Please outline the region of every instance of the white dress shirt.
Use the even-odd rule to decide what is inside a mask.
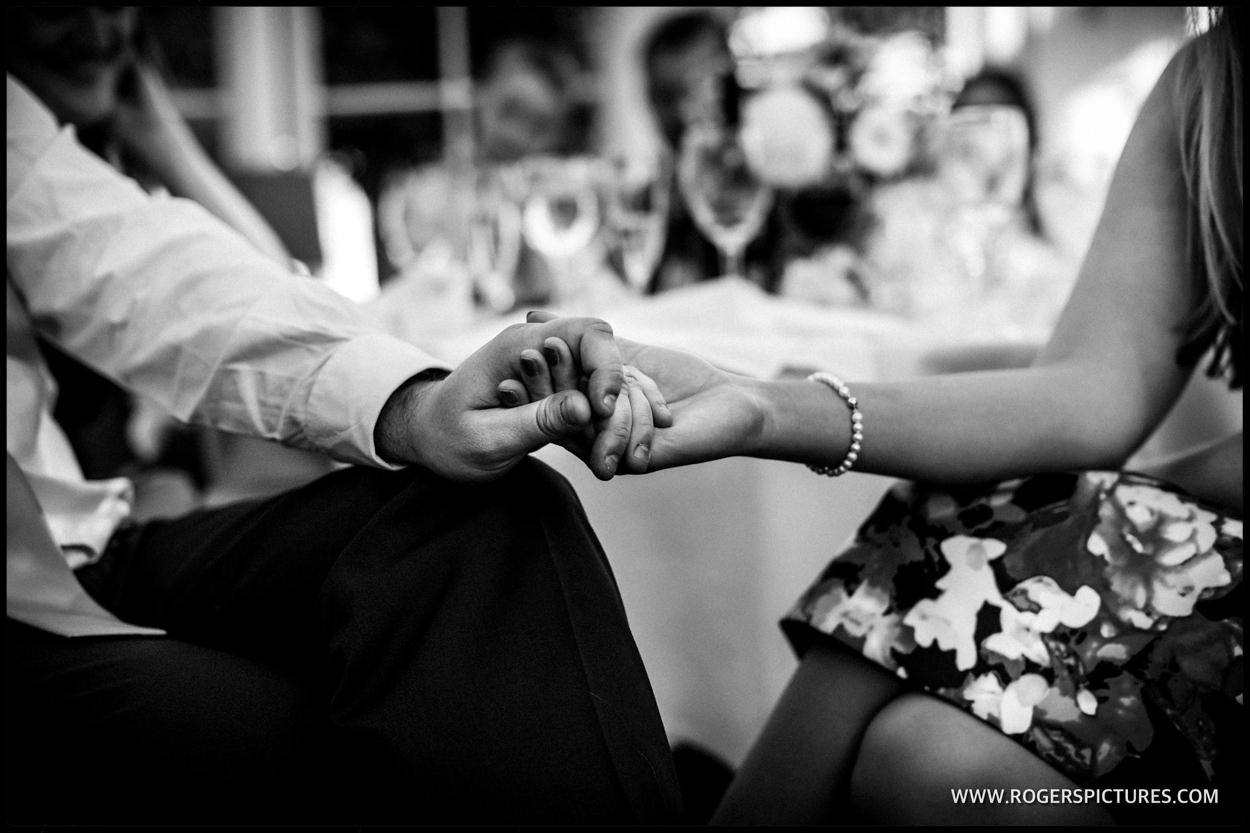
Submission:
[[[131,484],[125,479],[86,481],[66,437],[51,416],[57,390],[33,340],[36,333],[178,418],[325,452],[342,461],[385,467],[374,446],[374,426],[385,401],[404,381],[425,369],[448,367],[424,352],[371,327],[356,305],[312,279],[291,275],[198,205],[182,199],[153,197],[83,147],[21,83],[7,75],[6,298],[6,447],[30,484],[54,539],[72,568],[96,558],[118,526],[131,513]],[[15,549],[10,540],[8,560],[8,613],[38,605],[39,572],[15,563]],[[54,620],[31,623],[60,632],[85,632],[75,625],[57,626]]]

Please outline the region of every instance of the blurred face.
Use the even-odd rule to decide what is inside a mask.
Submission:
[[[483,156],[492,161],[512,161],[528,155],[552,153],[559,149],[562,142],[566,111],[565,103],[547,78],[532,69],[511,65],[496,74],[483,89],[478,117],[480,149]]]
[[[84,126],[107,119],[115,109],[118,79],[130,59],[130,48],[136,21],[136,9],[132,7],[66,7],[45,6],[6,9],[6,61],[8,70],[27,85],[64,122]]]
[[[669,146],[676,149],[687,126],[700,118],[710,106],[715,106],[717,93],[717,78],[730,64],[730,56],[721,38],[713,32],[708,32],[683,50],[654,55],[649,67],[648,94],[656,120]]]

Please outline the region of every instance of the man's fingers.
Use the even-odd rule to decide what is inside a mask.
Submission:
[[[591,422],[592,416],[591,410],[585,396],[579,391],[561,391],[531,405],[534,409],[533,419],[536,430],[548,441],[558,441],[580,432]]]
[[[546,339],[542,351],[551,375],[552,384],[556,390],[580,388],[582,381],[581,371],[576,362],[570,349],[563,339],[554,336]]]
[[[624,377],[621,356],[611,327],[607,322],[592,318],[552,318],[539,322],[547,313],[530,313],[530,320],[543,325],[541,331],[544,338],[557,337],[567,344],[581,372],[586,378],[586,394],[596,416],[602,419],[610,417],[614,412],[616,400],[621,393]]]
[[[554,442],[564,444],[569,440],[580,438],[591,422],[592,416],[588,402],[580,391],[562,391],[539,401],[508,409],[487,409],[478,412],[485,421],[483,429],[501,438],[500,446],[511,455],[527,454]]]
[[[551,395],[555,390],[547,362],[544,356],[540,351],[533,349],[526,349],[521,352],[519,360],[522,368],[522,380],[528,392],[530,401],[537,401]]]
[[[506,379],[497,386],[497,396],[501,405],[508,408],[516,407],[527,404],[531,401],[528,391],[520,381],[513,379]]]

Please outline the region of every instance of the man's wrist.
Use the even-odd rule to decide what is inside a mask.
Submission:
[[[434,387],[449,375],[450,371],[439,368],[429,368],[409,378],[393,392],[381,410],[375,430],[375,446],[379,457],[385,461],[397,465],[422,463],[419,445],[419,426],[423,421],[419,416],[422,402]]]

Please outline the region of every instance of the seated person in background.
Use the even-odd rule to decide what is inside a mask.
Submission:
[[[669,823],[680,820],[680,800],[667,739],[609,567],[569,485],[525,454],[596,419],[605,429],[590,457],[595,472],[609,478],[631,432],[619,353],[604,322],[584,319],[509,328],[453,370],[425,352],[367,327],[357,306],[319,283],[296,276],[191,200],[150,196],[93,154],[22,83],[6,77],[7,456],[6,743],[9,821],[25,824],[392,823]],[[127,479],[87,479],[51,414],[56,394],[35,339],[40,337],[183,419],[319,451],[352,465],[285,494],[148,522],[135,522]],[[495,405],[495,386],[521,373],[515,356],[554,335],[573,346],[590,387],[511,412]]]
[[[1243,591],[1244,443],[1242,430],[1130,471],[1124,465],[1170,411],[1197,368],[1240,391],[1244,371],[1242,7],[1224,7],[1206,32],[1180,48],[1150,93],[1128,138],[1075,289],[1047,345],[1030,367],[849,385],[825,373],[800,381],[765,381],[727,374],[682,353],[620,341],[624,358],[664,393],[673,422],[656,430],[648,454],[623,458],[627,471],[644,471],[738,454],[804,462],[827,476],[860,471],[901,478],[848,547],[839,553],[782,622],[801,662],[712,822],[768,824],[1042,824],[1047,823],[1236,824],[1244,818]],[[1037,790],[1038,803],[961,802],[953,792],[960,789]],[[526,401],[577,384],[563,359],[528,387]]]
[[[1007,107],[1018,111],[1023,118],[1026,144],[1023,154],[1028,163],[1020,172],[1024,175],[1018,183],[1012,186],[1012,202],[1018,206],[1028,229],[1038,236],[1044,236],[1042,220],[1036,201],[1036,171],[1033,164],[1037,152],[1038,138],[1038,127],[1032,99],[1019,75],[1012,70],[990,66],[982,69],[967,79],[951,104],[953,112],[966,107]]]
[[[436,270],[448,257],[467,262],[469,218],[483,175],[536,156],[562,156],[586,152],[585,110],[575,95],[583,62],[575,49],[567,42],[519,36],[497,43],[484,63],[476,87],[474,159],[470,160],[446,160],[393,174],[382,190],[378,206],[379,231],[387,258],[401,276],[407,271],[420,270],[423,252],[432,256]],[[520,241],[515,264],[507,265],[517,273],[514,288],[517,303],[548,301],[547,270],[540,257]],[[523,198],[523,186],[513,169],[502,182],[492,184],[505,190],[501,198],[515,202]]]
[[[538,155],[567,155],[586,151],[585,117],[576,93],[583,62],[573,47],[565,42],[532,38],[517,38],[503,41],[493,48],[484,65],[479,80],[476,143],[477,161],[483,164],[507,163]]]
[[[930,369],[937,372],[1027,364],[1036,350],[1029,343],[1052,327],[1075,280],[1078,264],[1046,234],[1035,196],[1037,129],[1034,111],[1022,81],[1009,70],[988,68],[968,78],[954,100],[938,141],[933,173],[879,187],[870,200],[873,225],[864,250],[871,304],[879,309],[908,315],[958,345],[934,353]],[[1023,342],[1019,347],[998,346],[1002,341]]]
[[[728,45],[728,26],[719,14],[708,10],[681,11],[664,18],[646,37],[640,50],[648,103],[668,154],[677,159],[687,127],[705,116],[709,109],[725,107],[723,78],[733,73],[733,57]],[[716,248],[696,226],[678,186],[675,167],[669,206],[670,216],[664,249],[649,289],[655,293],[720,276],[721,267]],[[745,270],[750,278],[771,291],[775,290],[781,267],[775,261],[778,217],[772,212],[763,230],[745,251]]]
[[[159,49],[138,7],[26,7],[6,8],[6,69],[38,95],[62,125],[73,125],[83,143],[116,168],[132,176],[147,188],[194,200],[241,233],[258,251],[286,265],[291,259],[279,237],[211,160],[175,107],[161,78]],[[156,515],[183,511],[201,500],[201,493],[220,472],[226,447],[235,461],[242,441],[180,426],[149,401],[132,397],[121,387],[41,339],[40,346],[61,389],[55,415],[62,424],[88,476],[104,478],[124,474],[135,478],[140,511]],[[297,464],[296,469],[325,474],[329,467],[311,456],[274,448],[249,449],[274,468]]]

